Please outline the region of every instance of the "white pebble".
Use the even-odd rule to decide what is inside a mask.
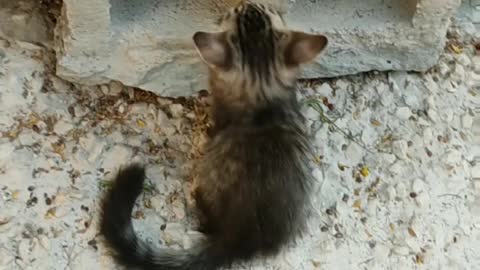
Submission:
[[[102,166],[105,170],[112,171],[114,171],[118,166],[122,166],[127,163],[128,163],[131,158],[132,153],[131,149],[123,146],[117,145],[116,145],[105,154]]]
[[[184,109],[182,105],[180,104],[171,104],[169,107],[170,110],[173,116],[173,117],[177,118],[182,116]]]
[[[471,61],[470,57],[465,54],[461,54],[456,57],[457,62],[465,67],[469,67],[471,63]]]
[[[451,165],[455,165],[460,164],[460,163],[462,160],[462,155],[460,151],[455,150],[451,149],[453,150],[448,151],[446,155],[445,162],[446,164]]]
[[[116,81],[112,81],[109,86],[110,86],[109,89],[108,95],[115,96],[121,93],[123,86],[120,82]]]
[[[396,161],[396,156],[392,154],[384,153],[382,154],[381,155],[381,160],[382,160],[387,164],[391,164]]]
[[[457,81],[463,81],[465,78],[465,70],[462,65],[458,64],[456,64],[454,72],[452,76],[452,80],[453,79]],[[453,87],[452,88],[453,90]]]
[[[184,218],[186,214],[185,211],[185,207],[184,203],[180,200],[178,200],[178,199],[174,201],[171,206],[176,219],[179,220],[183,219]]]
[[[476,165],[472,167],[471,171],[472,177],[473,179],[477,179],[480,180],[480,163],[476,163],[478,164],[474,164]]]
[[[178,223],[168,223],[164,231],[165,239],[166,242],[171,245],[171,244],[176,243],[183,242],[183,236],[185,233],[185,229],[183,225]]]
[[[448,72],[450,69],[446,63],[442,62],[440,62],[438,66],[439,73],[443,76],[445,76]]]
[[[322,171],[318,168],[315,168],[312,173],[313,177],[319,182],[322,182],[323,180],[323,175]]]
[[[425,128],[423,131],[423,139],[425,144],[429,144],[433,139],[433,130],[430,128]]]
[[[419,193],[425,190],[425,186],[424,182],[420,179],[415,179],[413,182],[412,188],[413,192],[418,193]]]
[[[478,180],[473,181],[474,187],[476,191],[476,192],[480,192],[480,179]]]
[[[355,143],[350,143],[345,152],[345,155],[349,160],[352,164],[356,164],[360,162],[362,159],[364,150],[359,146]]]
[[[431,109],[428,109],[427,113],[429,118],[430,118],[431,121],[435,123],[438,122],[439,119],[438,114],[435,110]]]
[[[39,243],[45,250],[49,250],[50,244],[49,245],[49,240],[46,235],[39,235],[38,237]]]
[[[54,132],[59,135],[63,135],[68,134],[66,133],[75,127],[71,124],[63,120],[59,120],[55,125],[54,128]]]
[[[407,191],[405,185],[402,183],[398,183],[396,187],[396,192],[398,196],[398,197],[403,198],[407,196]]]
[[[392,150],[395,155],[400,159],[406,159],[407,157],[407,151],[408,145],[407,141],[403,140],[397,140],[392,143]]]
[[[409,249],[406,247],[400,246],[396,246],[398,247],[394,247],[392,250],[393,253],[401,256],[408,256],[409,254]]]
[[[473,117],[468,113],[466,113],[462,118],[462,124],[463,128],[468,129],[472,128],[473,124]]]
[[[407,120],[411,117],[412,113],[410,109],[411,108],[405,107],[398,107],[396,111],[396,115],[399,119],[403,120]]]
[[[381,243],[377,243],[375,249],[373,253],[375,260],[376,261],[380,263],[387,261],[387,260],[389,257],[390,249],[385,245]],[[374,268],[377,269],[382,269],[380,268]]]
[[[18,249],[18,254],[21,259],[25,261],[26,260],[27,260],[31,251],[30,249],[31,247],[31,241],[27,239],[22,239],[19,244]]]
[[[331,95],[333,91],[333,90],[329,84],[327,83],[323,83],[323,84],[319,86],[316,90],[316,92],[322,96],[327,96],[327,97]]]
[[[395,189],[392,185],[391,185],[387,187],[386,192],[387,198],[390,200],[394,200],[396,197],[397,193]]]
[[[109,91],[109,89],[107,85],[102,85],[101,84],[100,89],[104,95],[108,95]]]
[[[453,110],[450,108],[445,108],[447,109],[443,110],[442,117],[443,115],[442,119],[446,121],[448,123],[452,122],[454,113],[453,114]]]
[[[419,124],[417,125],[424,126],[429,126],[431,125],[427,120],[422,117],[419,117],[417,123]]]
[[[5,266],[10,264],[14,259],[14,257],[7,253],[4,249],[0,249],[0,265],[1,265]]]
[[[421,208],[424,208],[428,206],[430,202],[430,197],[427,192],[428,191],[424,191],[424,192],[417,194],[416,198],[415,196],[415,201],[417,205]]]

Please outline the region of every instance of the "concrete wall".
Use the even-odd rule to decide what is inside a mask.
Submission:
[[[58,75],[73,81],[89,84],[104,83],[114,79],[127,85],[135,86],[168,96],[188,95],[205,87],[206,70],[193,48],[191,40],[192,33],[199,30],[208,31],[215,30],[214,20],[228,7],[239,0],[205,0],[201,1],[179,0],[64,0],[64,5],[57,29],[56,45],[58,60]],[[325,54],[305,70],[303,77],[328,77],[355,73],[372,70],[406,70],[423,71],[435,64],[444,45],[446,31],[451,17],[460,4],[460,0],[292,0],[262,0],[272,3],[285,12],[287,22],[292,28],[309,32],[323,32],[330,37],[330,45]]]

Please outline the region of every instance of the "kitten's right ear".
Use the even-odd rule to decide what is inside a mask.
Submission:
[[[212,33],[202,32],[196,32],[193,36],[193,40],[196,48],[201,57],[206,64],[213,68],[219,68],[225,70],[231,67],[232,59],[231,50],[227,40],[225,32]]]
[[[293,66],[295,67],[313,61],[319,53],[320,53],[324,50],[328,43],[327,37],[320,35],[314,34],[310,34],[302,32],[292,31],[290,34],[290,40],[288,45],[285,51],[285,60],[288,66]]]

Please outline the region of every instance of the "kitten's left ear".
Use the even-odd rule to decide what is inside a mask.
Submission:
[[[287,65],[292,67],[302,65],[300,64],[305,64],[314,60],[318,54],[324,50],[328,43],[328,40],[325,36],[316,34],[308,34],[306,33],[294,31],[290,33],[290,39],[288,44],[285,50],[285,60]]]
[[[202,32],[196,32],[193,36],[193,40],[196,48],[201,57],[206,64],[213,68],[219,68],[225,70],[231,67],[232,62],[232,58],[231,49],[226,36],[225,32],[212,33]]]

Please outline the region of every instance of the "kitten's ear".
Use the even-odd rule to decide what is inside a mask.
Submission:
[[[327,45],[328,41],[326,37],[322,35],[310,34],[299,32],[293,31],[289,34],[291,34],[290,39],[285,51],[285,59],[287,66],[297,66],[313,61],[320,52],[322,52]]]
[[[204,62],[213,68],[227,69],[231,66],[232,62],[231,50],[226,37],[226,33],[222,32],[214,33],[200,32],[196,32],[193,36],[194,43],[197,50]]]

